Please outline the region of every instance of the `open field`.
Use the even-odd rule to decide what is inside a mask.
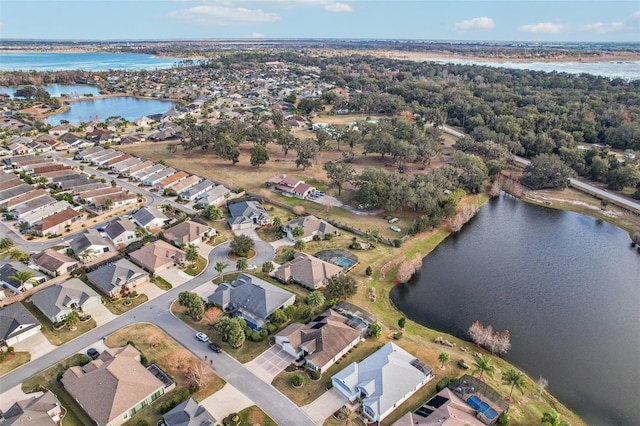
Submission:
[[[163,402],[168,400],[175,394],[190,386],[190,381],[187,375],[190,371],[194,371],[200,376],[201,384],[195,393],[190,395],[197,400],[201,401],[222,388],[225,382],[212,371],[203,361],[198,359],[190,352],[176,342],[155,326],[150,324],[134,324],[111,335],[104,341],[108,347],[120,347],[126,345],[130,341],[134,343],[136,347],[151,363],[155,363],[165,372],[171,376],[176,383],[176,388],[140,411],[126,424],[137,425],[143,418],[151,424],[157,424],[161,417],[160,406]]]

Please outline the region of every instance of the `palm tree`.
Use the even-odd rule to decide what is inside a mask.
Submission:
[[[13,247],[14,243],[9,237],[4,237],[0,239],[0,250],[6,250],[12,247]]]
[[[491,363],[491,359],[485,355],[481,355],[474,360],[474,366],[476,367],[472,372],[472,374],[480,373],[478,378],[481,380],[482,376],[485,371],[489,377],[493,377],[495,371],[495,367]]]
[[[198,251],[198,247],[193,244],[189,244],[186,250],[185,257],[186,260],[191,263],[191,268],[193,268],[195,264],[199,257]]]
[[[215,270],[219,273],[220,279],[222,282],[223,275],[223,271],[228,265],[227,263],[221,262],[217,262],[215,266]]]
[[[444,352],[443,352],[439,354],[438,359],[441,363],[441,369],[444,369],[444,364],[449,361],[450,357],[448,353]]]
[[[24,284],[33,278],[35,275],[33,272],[29,271],[17,271],[12,275],[7,278],[20,282],[20,288],[23,292],[24,290]]]
[[[236,269],[240,271],[243,271],[247,269],[249,265],[248,266],[248,262],[247,258],[243,257],[241,257],[237,260],[236,265]]]
[[[324,304],[325,302],[325,297],[320,291],[316,290],[312,292],[307,296],[307,304],[313,308],[315,308]]]
[[[65,323],[69,328],[73,330],[79,322],[79,315],[78,313],[74,311],[69,314],[65,319]]]
[[[511,399],[512,394],[514,387],[522,392],[522,387],[525,383],[525,375],[512,369],[510,369],[503,375],[502,380],[503,384],[507,385],[511,385],[510,393],[508,398]]]

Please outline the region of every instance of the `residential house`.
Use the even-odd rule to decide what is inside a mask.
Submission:
[[[18,220],[22,223],[32,226],[40,222],[44,219],[66,210],[73,210],[71,205],[66,201],[58,201],[44,206],[27,214],[23,213],[18,213]],[[72,216],[67,213],[64,217],[68,218],[64,220],[71,220]]]
[[[364,339],[361,332],[349,325],[349,319],[333,310],[329,309],[307,324],[294,323],[288,326],[275,336],[275,343],[288,353],[298,359],[304,358],[307,368],[324,372],[351,349]]]
[[[12,155],[23,155],[30,154],[34,152],[33,149],[30,148],[20,143],[13,143],[9,145],[8,146],[9,151],[10,149]]]
[[[31,398],[15,402],[15,403],[1,415],[3,426],[23,425],[26,426],[56,426],[61,424],[63,415],[63,409],[55,394],[50,391],[46,390],[27,394]]]
[[[176,170],[170,167],[167,167],[157,172],[150,176],[145,177],[142,181],[142,184],[146,186],[153,186],[157,184],[167,178],[176,173]]]
[[[101,298],[98,294],[79,279],[73,278],[42,289],[31,296],[31,300],[35,307],[39,310],[53,323],[64,321],[67,316],[75,311],[81,311],[86,312],[101,304]]]
[[[293,282],[309,289],[314,290],[324,286],[328,283],[329,279],[343,272],[343,267],[322,260],[306,253],[297,252],[291,261],[286,262],[276,269],[273,273],[274,277],[284,283]]]
[[[141,162],[130,167],[125,170],[123,170],[120,172],[123,176],[124,177],[128,177],[135,173],[141,172],[149,168],[153,167],[156,163],[146,160],[148,161],[141,161]]]
[[[97,230],[93,229],[87,229],[84,233],[79,234],[70,241],[70,247],[72,248],[75,255],[82,263],[87,262],[100,257],[111,250],[111,246]]]
[[[11,188],[0,191],[0,203],[10,202],[9,201],[20,196],[25,193],[33,190],[33,186],[26,184],[21,184]]]
[[[143,181],[147,177],[167,168],[167,167],[161,164],[155,164],[155,165],[133,173],[130,172],[128,175],[137,181]]]
[[[268,224],[272,221],[262,206],[258,201],[242,201],[240,202],[228,205],[231,216],[228,220],[228,224],[232,230],[253,228]]]
[[[39,270],[52,277],[68,274],[79,267],[78,261],[67,255],[54,250],[49,249],[38,253],[31,254],[31,261],[37,268]]]
[[[204,224],[189,220],[188,220],[164,230],[163,235],[166,240],[172,242],[177,247],[181,247],[184,243],[185,245],[192,244],[197,244],[206,240],[216,234],[216,230]]]
[[[485,426],[484,422],[477,418],[477,412],[461,398],[453,392],[447,387],[445,387],[417,410],[414,412],[409,412],[399,419],[393,426],[435,425],[450,426]]]
[[[335,388],[352,402],[360,398],[363,412],[372,422],[380,422],[429,381],[433,378],[432,368],[395,344],[390,342],[359,363],[355,362],[346,367],[332,377],[332,383]]]
[[[139,134],[131,134],[126,136],[121,139],[120,144],[122,145],[133,144],[137,144],[142,142],[146,139],[146,135],[141,133],[137,133]]]
[[[87,278],[102,291],[107,295],[114,298],[123,292],[130,291],[138,285],[147,282],[149,274],[128,260],[120,258],[117,261],[106,264],[88,273]]]
[[[64,123],[59,125],[51,127],[47,132],[51,135],[62,135],[70,132],[76,127],[74,124],[70,123]]]
[[[141,208],[135,213],[133,215],[131,219],[133,223],[144,228],[149,230],[154,229],[160,228],[166,224],[170,219],[156,208],[151,206],[146,206]]]
[[[19,302],[16,302],[0,308],[0,346],[12,346],[29,338],[41,332],[41,325],[33,315]]]
[[[187,178],[183,180],[171,187],[171,191],[170,191],[172,195],[179,195],[186,190],[200,182],[200,177],[192,175]]]
[[[187,201],[193,201],[195,200],[208,191],[212,189],[215,185],[214,183],[206,179],[181,192],[180,198]]]
[[[120,153],[120,155],[119,156],[115,158],[110,160],[103,164],[103,168],[106,168],[111,169],[112,166],[127,160],[131,158],[133,158],[130,154]]]
[[[185,252],[161,240],[158,240],[146,245],[139,249],[130,253],[131,260],[143,268],[155,275],[177,265],[184,263],[185,256]]]
[[[110,172],[113,173],[118,174],[122,173],[135,166],[143,163],[143,161],[138,158],[133,157],[128,159],[110,166]]]
[[[190,398],[178,405],[168,412],[163,415],[163,422],[165,426],[213,426],[219,423],[216,420],[204,407],[199,405],[194,399]]]
[[[20,262],[14,261],[10,261],[1,265],[0,267],[0,284],[19,294],[21,283],[14,278],[17,272],[30,272],[34,276],[22,285],[25,289],[29,289],[33,288],[33,283],[38,284],[46,281],[47,277],[35,270]]]
[[[68,207],[63,210],[52,215],[44,218],[33,226],[32,229],[38,236],[53,235],[58,235],[62,233],[68,225],[69,226],[78,221],[83,217],[82,213],[77,211],[70,207]]]
[[[339,232],[337,228],[326,221],[311,215],[306,216],[291,220],[283,225],[282,229],[291,241],[300,240],[307,242],[311,241],[316,237],[321,240],[325,239],[327,235],[338,236]],[[293,230],[299,226],[303,228],[303,235],[296,237],[293,234]]]
[[[95,146],[78,152],[74,157],[74,159],[78,159],[80,160],[87,161],[91,158],[90,157],[86,160],[85,159],[86,156],[91,156],[92,154],[99,153],[105,151],[105,148],[104,148],[100,146]]]
[[[100,196],[114,194],[122,192],[122,188],[117,186],[113,186],[106,184],[102,184],[98,189],[94,189],[80,192],[74,191],[74,198],[79,201],[83,201],[86,203],[92,203],[94,198]]]
[[[301,180],[288,175],[277,175],[267,181],[267,185],[273,189],[286,195],[293,196],[300,198],[305,198],[310,194],[316,190],[316,188],[307,184]]]
[[[31,191],[24,193],[20,196],[16,197],[1,204],[1,206],[5,207],[11,217],[17,219],[50,205],[54,204],[57,201],[52,197],[51,197],[47,191],[43,189],[38,189],[40,190]]]
[[[98,210],[104,210],[112,208],[119,208],[125,206],[134,204],[137,202],[138,198],[136,194],[129,193],[123,190],[113,194],[94,197],[91,204],[93,209]],[[110,199],[111,206],[108,205]]]
[[[222,185],[218,185],[201,196],[200,197],[195,205],[198,207],[204,208],[211,205],[218,207],[222,206],[232,195],[229,189]]]
[[[178,171],[178,172],[168,176],[155,184],[154,189],[158,191],[163,191],[167,189],[185,179],[190,175],[183,171]]]
[[[249,326],[254,329],[261,330],[272,314],[278,309],[291,305],[295,302],[295,295],[254,276],[242,273],[235,280],[230,283],[222,283],[216,289],[208,298],[209,303],[218,305],[223,309],[233,309],[243,316]]]
[[[141,240],[141,238],[136,231],[136,225],[129,220],[121,217],[118,217],[110,222],[104,229],[104,233],[106,234],[116,247],[124,247],[135,241]]]
[[[83,366],[74,366],[67,369],[62,376],[61,382],[65,389],[97,426],[119,426],[128,420],[137,412],[163,395],[169,390],[162,381],[140,363],[140,354],[131,344],[121,348],[109,348],[102,352],[98,358]],[[171,387],[176,386],[173,382]]]

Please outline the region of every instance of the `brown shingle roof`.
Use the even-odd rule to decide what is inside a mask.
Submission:
[[[180,263],[184,258],[185,252],[161,240],[157,240],[131,253],[130,254],[131,259],[144,268],[155,273],[156,270],[170,263]]]

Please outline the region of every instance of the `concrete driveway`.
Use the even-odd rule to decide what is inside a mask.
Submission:
[[[100,326],[116,318],[116,315],[109,311],[103,304],[98,306],[92,307],[90,312],[88,312],[96,322],[97,326]]]
[[[308,405],[301,407],[307,414],[310,417],[314,420],[316,424],[324,424],[325,420],[344,405],[344,404],[349,402],[347,398],[336,389],[333,388],[327,391],[314,401]]]
[[[286,246],[293,246],[294,242],[290,240],[286,237],[285,237],[270,243],[271,246],[276,250],[281,247]]]
[[[193,277],[187,274],[183,271],[177,268],[170,268],[157,274],[167,281],[174,287],[179,286],[192,279]]]
[[[135,289],[139,294],[146,294],[149,300],[154,300],[152,299],[159,297],[166,292],[162,290],[154,284],[150,282],[146,282],[137,286]]]
[[[0,394],[0,410],[5,413],[15,402],[27,399],[33,395],[28,395],[23,392],[21,388],[22,384],[19,384],[1,393]]]
[[[294,357],[284,351],[281,347],[275,345],[272,346],[256,358],[248,363],[245,364],[246,368],[248,369],[267,383],[269,383],[288,366],[294,361]]]
[[[31,360],[39,358],[47,354],[57,347],[50,343],[47,339],[42,333],[35,334],[37,335],[32,336],[25,340],[17,343],[13,345],[16,352],[29,352],[31,355]]]
[[[233,412],[239,412],[248,407],[255,405],[251,400],[229,383],[227,383],[222,389],[203,400],[200,404],[219,422],[221,422],[223,418]]]

